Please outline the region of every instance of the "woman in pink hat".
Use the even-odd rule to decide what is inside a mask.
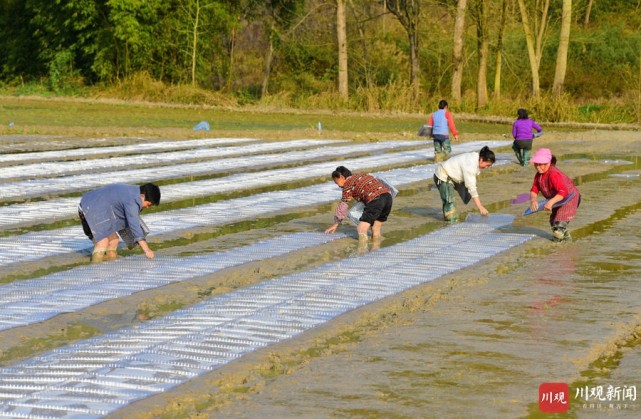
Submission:
[[[550,224],[552,228],[553,240],[558,242],[571,240],[571,236],[567,229],[568,224],[574,217],[581,200],[579,191],[570,178],[553,164],[553,156],[550,149],[544,148],[540,148],[534,155],[530,161],[534,165],[537,170],[530,193],[530,207],[532,211],[538,210],[538,205],[537,198],[539,191],[548,201],[545,203],[544,210],[551,211],[550,220]],[[554,205],[571,195],[573,196],[561,206]]]

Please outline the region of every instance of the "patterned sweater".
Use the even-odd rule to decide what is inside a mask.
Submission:
[[[391,192],[388,188],[372,175],[366,174],[355,174],[347,178],[342,188],[343,189],[341,202],[336,209],[335,216],[335,223],[341,223],[346,217],[348,210],[348,203],[353,199],[367,204],[382,195]]]

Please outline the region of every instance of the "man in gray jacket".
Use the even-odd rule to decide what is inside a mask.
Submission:
[[[85,234],[95,243],[92,255],[92,262],[101,262],[105,258],[114,260],[117,256],[117,250],[120,237],[118,233],[125,229],[129,230],[134,242],[138,244],[150,260],[155,256],[148,244],[140,215],[141,210],[160,203],[160,190],[158,186],[150,182],[141,186],[122,184],[115,184],[103,187],[86,193],[82,196],[79,208],[79,213]]]

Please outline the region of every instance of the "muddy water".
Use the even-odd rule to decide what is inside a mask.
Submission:
[[[482,200],[491,211],[518,216],[510,231],[536,234],[530,243],[499,255],[486,262],[355,311],[309,333],[255,353],[170,392],[141,401],[116,413],[114,417],[513,417],[538,416],[538,386],[544,382],[567,382],[573,391],[583,386],[637,385],[641,391],[641,344],[638,337],[641,333],[639,237],[641,178],[608,176],[612,174],[639,174],[638,158],[625,167],[612,160],[641,155],[637,133],[578,133],[575,138],[550,138],[546,144],[563,158],[558,165],[576,179],[585,202],[570,227],[576,242],[552,246],[546,214],[518,217],[526,205],[510,205],[509,200],[528,190],[534,173],[531,168],[510,167],[483,173],[478,182]],[[324,229],[331,220],[331,209],[326,206],[206,233],[201,237],[182,237],[158,247],[163,254],[197,254],[295,231]],[[46,335],[46,330],[76,321],[97,325],[104,331],[135,322],[136,307],[156,297],[194,303],[194,295],[213,285],[191,282],[99,306],[0,336],[14,339]],[[438,193],[426,182],[403,191],[395,202],[394,215],[384,229],[384,247],[441,228]],[[314,265],[297,255],[287,260],[266,261],[251,274],[222,275],[215,287],[225,290],[246,286],[270,276]],[[617,410],[581,406],[575,402],[570,417],[641,416],[641,403]],[[340,243],[327,258],[349,257],[353,243]],[[121,311],[128,315],[112,320]]]
[[[609,163],[611,149],[605,148],[598,155],[572,155],[573,161],[564,161],[559,165],[576,179],[584,200],[571,229],[576,241],[562,245],[551,244],[546,214],[518,218],[524,206],[509,206],[509,199],[528,190],[534,171],[518,168],[483,176],[479,184],[481,196],[495,211],[518,216],[510,231],[536,234],[535,240],[477,265],[348,314],[315,331],[256,353],[165,395],[143,401],[119,412],[115,417],[175,417],[417,417],[545,417],[538,409],[538,385],[547,382],[565,382],[570,386],[571,409],[567,417],[641,417],[641,402],[635,400],[613,405],[588,403],[574,397],[580,387],[635,386],[641,390],[641,298],[640,207],[641,180],[633,176],[640,170],[637,163],[623,167]],[[395,204],[396,219],[388,225],[387,245],[444,226],[433,223],[438,217],[438,194],[422,184],[416,191],[405,191]],[[554,152],[572,154],[577,142],[553,143]],[[584,150],[599,150],[592,142],[586,142]],[[611,173],[630,173],[631,177],[610,177]],[[641,154],[630,141],[623,146]]]
[[[222,416],[255,417],[256,412],[269,416],[470,417],[512,417],[537,416],[538,386],[545,382],[567,382],[573,398],[578,387],[641,385],[641,346],[632,341],[640,327],[641,231],[629,225],[641,225],[641,214],[635,214],[604,233],[565,245],[557,246],[542,258],[522,254],[502,255],[491,264],[450,277],[435,288],[448,293],[431,305],[429,295],[434,289],[416,291],[419,298],[428,298],[423,307],[413,313],[405,313],[378,333],[365,336],[342,352],[319,358],[289,375],[285,375],[247,399],[215,411]],[[618,417],[640,417],[641,403],[630,403],[623,409],[584,407],[582,402],[573,400],[572,415],[601,417],[606,414]],[[500,273],[505,263],[515,266],[510,272]]]

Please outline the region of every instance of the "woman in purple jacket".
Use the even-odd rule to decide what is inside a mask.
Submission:
[[[524,167],[528,164],[532,148],[533,139],[543,134],[542,129],[536,122],[529,118],[526,110],[522,108],[517,111],[518,118],[513,124],[512,134],[514,139],[512,147],[518,160],[520,165]],[[536,134],[532,132],[536,130]]]

